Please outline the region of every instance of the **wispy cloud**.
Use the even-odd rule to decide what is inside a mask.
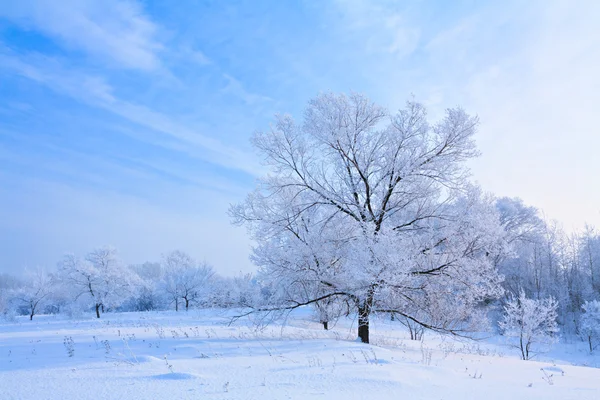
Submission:
[[[398,2],[383,2],[363,0],[354,0],[350,1],[338,0],[336,4],[343,19],[342,28],[358,43],[364,43],[367,53],[388,53],[395,56],[402,57],[409,55],[417,48],[420,37],[420,30],[417,23],[413,21],[405,6]]]
[[[198,130],[175,121],[172,117],[153,110],[147,107],[124,100],[114,95],[114,89],[101,77],[73,71],[63,68],[57,60],[38,55],[32,55],[24,59],[16,54],[0,53],[0,68],[6,68],[23,76],[38,82],[60,93],[65,94],[92,106],[101,108],[141,126],[157,131],[167,136],[177,143],[169,145],[166,141],[157,142],[148,135],[147,140],[151,140],[153,144],[165,146],[175,150],[182,150],[193,156],[224,167],[243,171],[252,175],[259,174],[262,169],[253,157],[233,147],[227,146],[215,138],[201,134]],[[234,94],[247,102],[253,103],[262,99],[261,97],[245,92],[241,86],[234,87]],[[230,77],[231,82],[237,82]],[[175,144],[180,142],[183,146]]]
[[[21,0],[0,8],[0,15],[26,27],[36,29],[58,40],[70,49],[83,52],[91,56],[102,60],[112,66],[144,70],[155,70],[161,67],[160,53],[164,46],[157,37],[157,26],[146,16],[138,3],[125,0],[62,0],[58,2],[50,0]]]
[[[266,96],[249,92],[245,89],[241,82],[228,74],[223,74],[223,76],[227,82],[226,86],[221,90],[224,92],[232,95],[240,99],[250,106],[255,105],[266,102],[272,102],[273,100]]]
[[[209,57],[200,50],[195,48],[190,45],[184,45],[179,49],[179,53],[183,58],[188,60],[200,66],[205,66],[211,64],[212,62]]]

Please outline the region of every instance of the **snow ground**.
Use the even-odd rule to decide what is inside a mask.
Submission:
[[[600,399],[600,369],[585,366],[600,366],[600,357],[588,355],[582,342],[562,343],[535,361],[520,361],[516,350],[506,346],[497,338],[474,342],[428,334],[422,342],[410,341],[400,324],[376,319],[373,323],[372,346],[356,342],[352,320],[341,321],[331,331],[323,331],[318,323],[310,321],[309,311],[300,311],[285,322],[259,329],[245,319],[228,326],[232,313],[213,310],[195,310],[187,313],[179,312],[105,314],[102,319],[70,319],[59,316],[36,316],[32,322],[22,317],[11,323],[0,322],[0,399],[329,399],[487,399]]]

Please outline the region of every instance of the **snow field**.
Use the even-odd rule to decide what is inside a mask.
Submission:
[[[102,319],[69,319],[59,316],[39,316],[32,321],[20,317],[14,322],[0,324],[0,399],[319,399],[481,399],[600,399],[600,369],[580,365],[598,365],[598,358],[585,353],[585,343],[560,344],[550,353],[538,357],[539,361],[521,361],[516,350],[506,347],[496,338],[476,342],[444,337],[428,333],[423,341],[410,341],[402,326],[394,322],[374,319],[372,333],[373,345],[366,345],[355,341],[355,323],[352,319],[342,320],[329,331],[322,330],[321,325],[311,321],[308,311],[300,310],[281,323],[258,328],[249,320],[240,320],[229,326],[232,311],[194,310],[187,313],[166,312],[105,314]]]

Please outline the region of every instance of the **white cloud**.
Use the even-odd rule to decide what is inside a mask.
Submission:
[[[145,15],[141,6],[136,1],[110,0],[97,1],[93,0],[21,0],[12,2],[10,6],[0,7],[0,15],[28,27],[32,27],[56,39],[69,49],[82,51],[92,56],[107,61],[114,66],[144,70],[152,70],[160,68],[159,52],[164,48],[157,38],[157,26]]]
[[[356,43],[361,43],[367,53],[388,53],[400,57],[408,56],[417,48],[420,37],[420,28],[411,20],[398,3],[389,3],[378,1],[355,0],[351,1],[339,0],[336,4],[343,21],[341,25],[346,34],[350,34]]]

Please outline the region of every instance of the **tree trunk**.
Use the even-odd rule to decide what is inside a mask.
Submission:
[[[369,343],[369,313],[366,307],[358,307],[358,336],[362,343]]]
[[[175,299],[175,307],[177,313],[178,310],[178,299]]]
[[[34,310],[32,307],[30,315],[30,322],[33,318],[34,314]]]
[[[522,358],[524,360],[526,360],[524,345],[523,341],[523,337],[521,335],[519,342]]]
[[[186,311],[188,311],[189,305],[189,299],[187,298],[185,298],[185,303]]]
[[[324,329],[324,330],[328,330],[328,321],[324,321],[322,322]]]
[[[95,309],[97,318],[100,318],[100,307],[101,305],[97,303],[95,306]]]
[[[362,343],[369,343],[369,319],[372,306],[373,302],[373,290],[371,289],[367,294],[367,296],[364,302],[360,303],[358,307],[358,336]]]

